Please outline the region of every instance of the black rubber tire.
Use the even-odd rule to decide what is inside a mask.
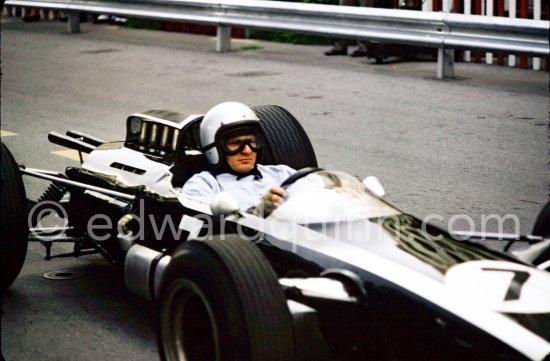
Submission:
[[[546,203],[546,204],[540,212],[535,222],[532,233],[533,235],[545,237],[545,238],[550,237],[550,201]]]
[[[24,262],[27,250],[29,228],[27,224],[28,211],[25,191],[20,171],[16,162],[11,153],[5,145],[1,142],[0,178],[1,176],[1,216],[0,249],[1,291],[2,293],[11,285],[19,274]]]
[[[536,236],[541,236],[545,238],[550,237],[550,200],[543,208],[540,212],[535,222],[533,229],[532,234]],[[548,247],[532,262],[536,265],[544,262],[550,259],[550,247]]]
[[[293,342],[291,318],[283,291],[272,268],[256,246],[233,235],[227,235],[222,239],[216,239],[202,242],[196,241],[185,242],[173,253],[171,261],[162,278],[159,301],[159,330],[158,334],[159,348],[162,360],[212,361],[290,361],[293,357]]]
[[[284,164],[296,169],[301,169],[307,167],[317,167],[318,163],[316,157],[313,147],[307,134],[299,122],[291,113],[281,106],[273,105],[261,105],[252,108],[260,119],[261,126],[266,138],[268,144],[262,151],[261,164],[268,165]]]

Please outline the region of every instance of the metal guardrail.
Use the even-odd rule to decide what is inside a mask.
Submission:
[[[451,49],[490,51],[512,54],[550,57],[549,35],[550,22],[546,21],[433,12],[312,4],[257,0],[148,0],[126,1],[49,0],[6,0],[5,5],[61,10],[69,14],[68,33],[80,32],[79,13],[109,14],[130,17],[206,24],[218,26],[216,50],[222,52],[230,50],[230,28],[236,27],[277,31],[288,31],[329,37],[388,42],[426,47],[439,48],[437,74],[439,79],[454,75],[454,63]]]

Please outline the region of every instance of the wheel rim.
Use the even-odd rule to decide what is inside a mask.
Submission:
[[[219,361],[220,359],[218,331],[212,309],[206,297],[196,284],[188,280],[180,279],[175,281],[170,285],[163,302],[161,311],[161,327],[162,343],[167,360],[198,361]]]

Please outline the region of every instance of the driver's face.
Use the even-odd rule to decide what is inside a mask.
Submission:
[[[226,160],[228,164],[235,172],[240,173],[247,173],[252,170],[256,163],[257,157],[257,153],[251,149],[251,147],[247,144],[245,144],[242,150],[238,153],[234,155],[226,155]],[[243,141],[255,139],[255,135],[249,134],[251,135],[243,135],[232,137],[226,140],[228,145],[237,144]]]

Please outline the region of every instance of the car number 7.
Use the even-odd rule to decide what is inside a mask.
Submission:
[[[524,271],[512,270],[508,269],[486,268],[482,268],[483,271],[506,272],[510,272],[514,274],[514,276],[511,281],[508,289],[505,296],[504,300],[507,301],[520,300],[521,289],[525,282],[529,279],[530,275],[528,272]]]

